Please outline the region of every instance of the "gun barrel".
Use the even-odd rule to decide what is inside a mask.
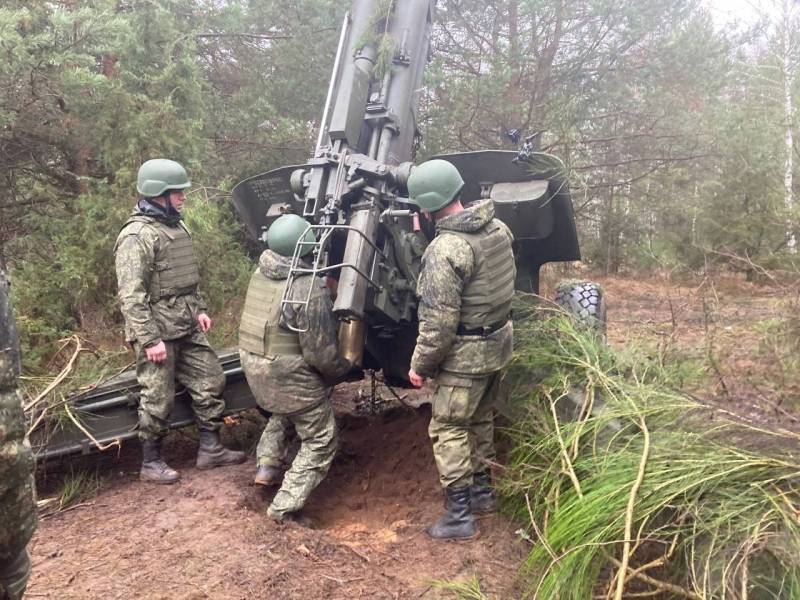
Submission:
[[[389,31],[397,43],[397,48],[391,74],[391,79],[383,99],[388,114],[393,121],[390,125],[393,134],[385,141],[387,148],[379,150],[378,160],[391,165],[396,165],[413,159],[414,142],[417,131],[417,115],[420,91],[424,72],[428,59],[435,0],[404,0],[397,2],[391,19]]]

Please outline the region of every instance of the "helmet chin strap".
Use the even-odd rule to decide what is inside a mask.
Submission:
[[[171,190],[166,190],[162,195],[165,200],[165,209],[167,214],[170,215],[170,214],[181,215],[173,206],[171,202]]]

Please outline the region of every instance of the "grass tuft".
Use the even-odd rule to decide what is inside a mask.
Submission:
[[[432,587],[451,593],[453,597],[462,600],[487,600],[487,596],[485,596],[481,590],[480,582],[477,575],[473,575],[471,579],[467,581],[457,581],[435,580],[430,583]]]
[[[68,507],[87,500],[95,496],[99,492],[100,482],[97,473],[91,473],[81,470],[79,471],[72,471],[64,477],[58,496],[59,510],[63,510]]]
[[[624,598],[650,592],[678,598],[800,598],[800,524],[796,507],[800,506],[799,438],[794,433],[761,428],[715,410],[671,388],[676,379],[668,364],[640,349],[617,354],[599,337],[575,325],[567,316],[546,306],[533,306],[523,320],[515,319],[516,355],[508,376],[513,390],[509,401],[514,425],[508,428],[513,444],[503,489],[510,510],[529,524],[524,534],[535,541],[523,568],[527,597],[583,600],[587,598]]]

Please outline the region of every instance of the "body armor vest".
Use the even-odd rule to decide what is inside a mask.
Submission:
[[[281,303],[286,281],[267,278],[257,269],[251,278],[247,292],[239,330],[239,347],[254,354],[262,356],[291,355],[302,355],[298,333],[291,331],[279,326],[281,314]]]
[[[495,218],[479,231],[467,232],[448,230],[448,232],[462,238],[471,246],[475,260],[475,267],[471,279],[463,290],[462,297],[460,323],[465,329],[478,329],[502,326],[509,318],[514,290],[514,284],[516,271],[513,252],[508,234]]]
[[[182,222],[173,227],[154,219],[132,217],[126,224],[137,222],[153,228],[159,235],[159,249],[155,257],[155,264],[148,291],[151,304],[163,297],[184,295],[195,292],[200,280],[199,268],[193,247],[193,243],[188,231]]]

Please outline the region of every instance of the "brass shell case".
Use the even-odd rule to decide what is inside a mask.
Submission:
[[[342,321],[339,326],[338,336],[339,354],[355,366],[361,366],[363,361],[363,355],[365,340],[365,321],[358,319],[353,319],[346,321]]]

